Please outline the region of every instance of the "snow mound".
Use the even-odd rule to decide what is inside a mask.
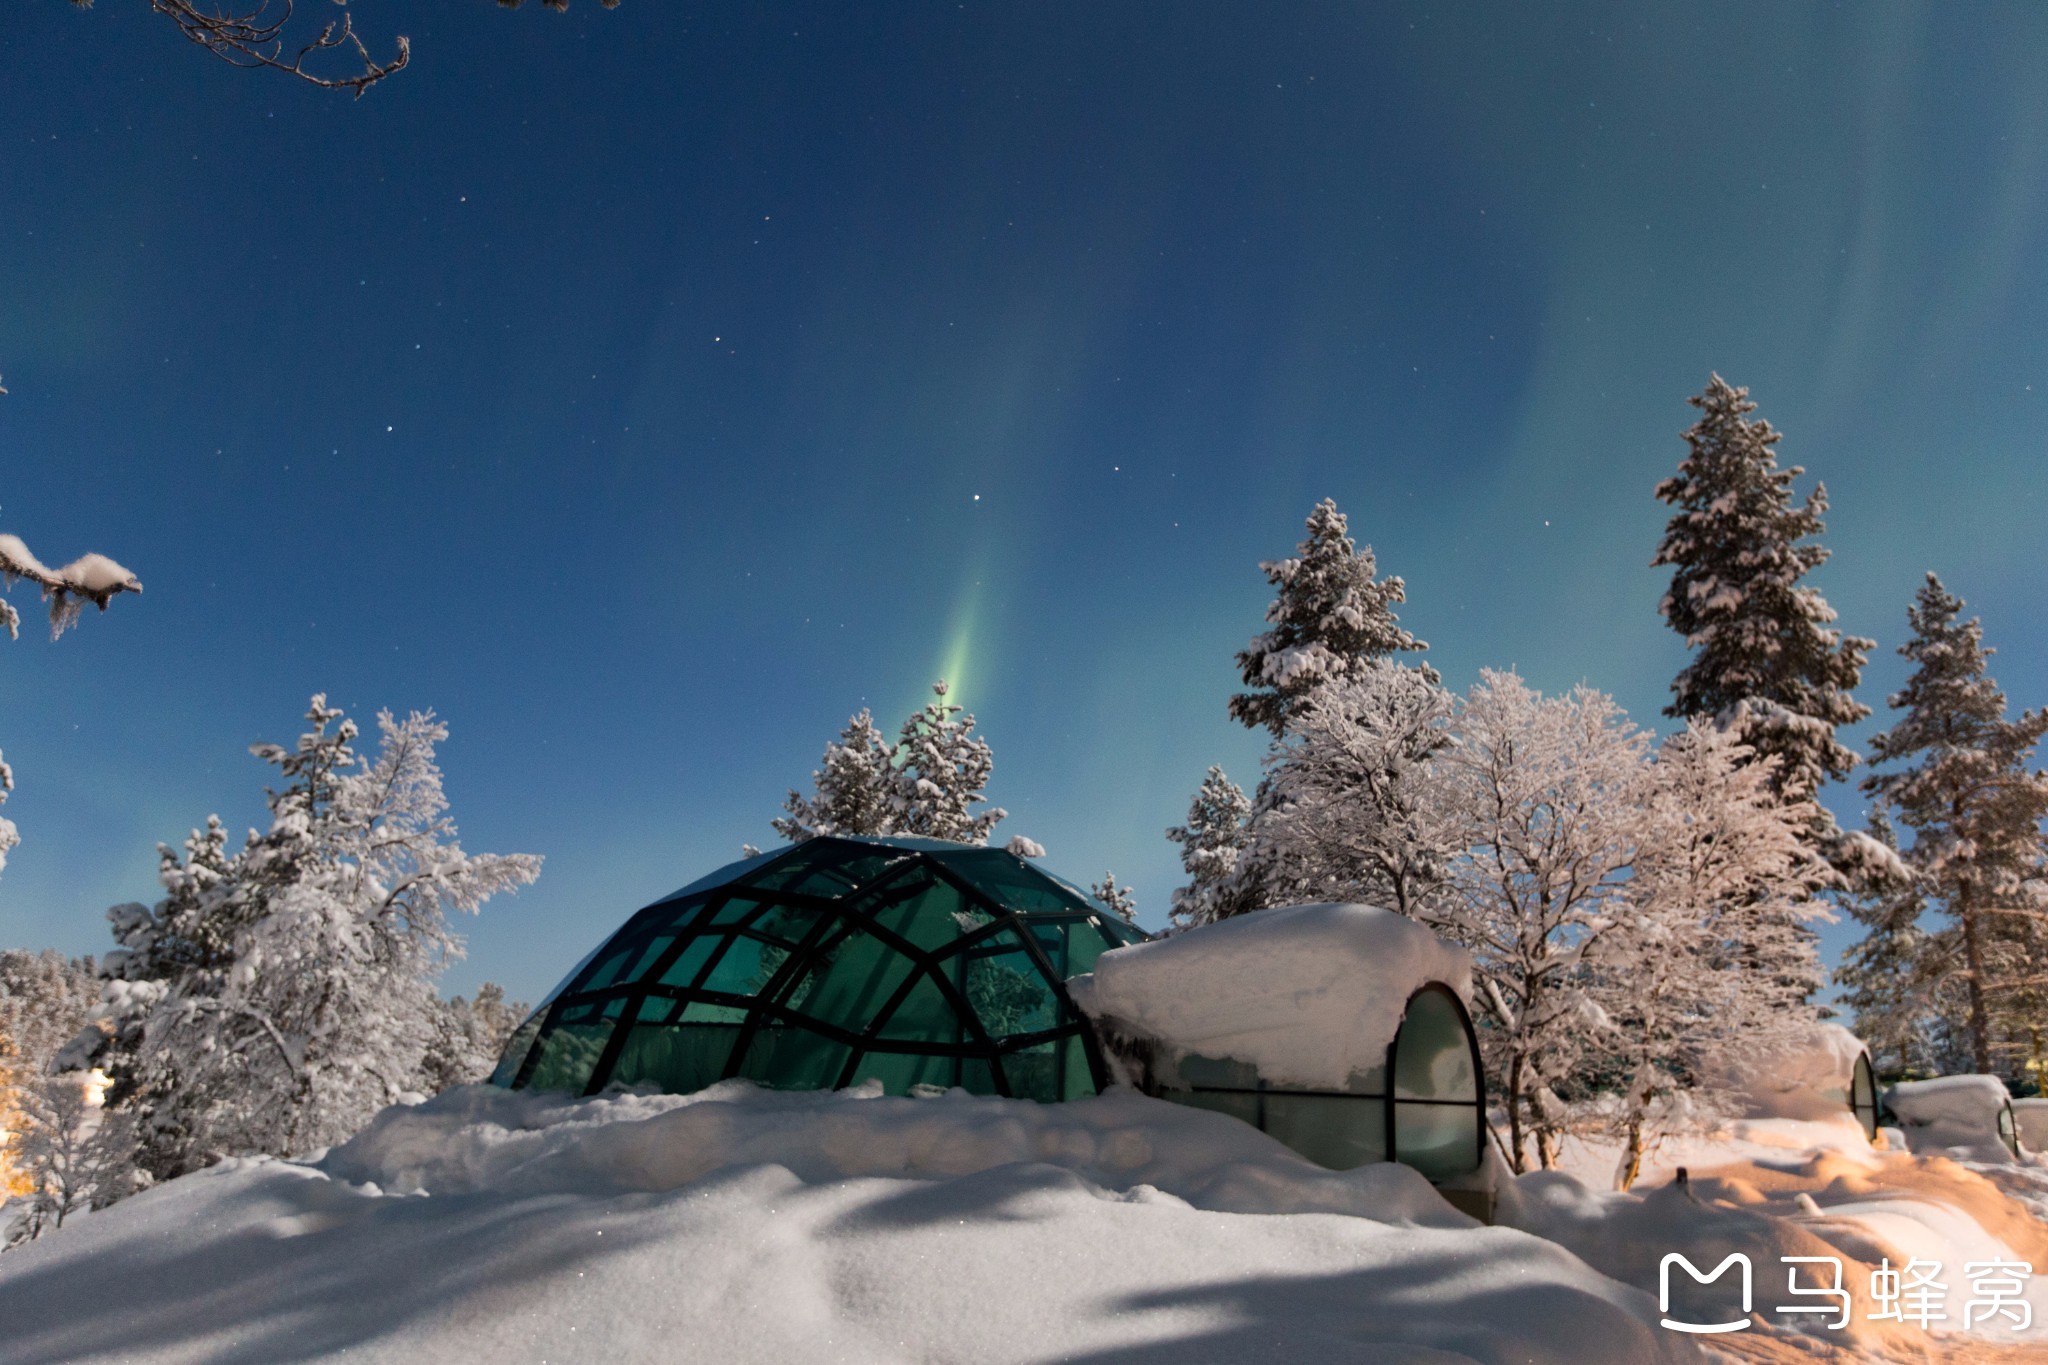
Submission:
[[[9,1365],[80,1361],[297,1360],[334,1356],[425,1365],[474,1360],[961,1361],[1224,1361],[1294,1359],[1415,1365],[1695,1361],[1697,1346],[1657,1327],[1654,1299],[1595,1273],[1563,1249],[1515,1230],[1479,1227],[1450,1210],[1415,1172],[1391,1163],[1331,1173],[1234,1120],[1124,1092],[1059,1106],[949,1094],[906,1100],[864,1092],[783,1094],[730,1083],[690,1096],[614,1095],[583,1100],[473,1088],[384,1113],[358,1137],[313,1162],[233,1162],[159,1186],[0,1259],[0,1313]]]
[[[1416,922],[1375,906],[1331,903],[1271,908],[1206,925],[1167,938],[1110,951],[1097,960],[1093,973],[1071,979],[1067,988],[1081,1010],[1120,1029],[1156,1038],[1174,1050],[1250,1063],[1269,1081],[1314,1088],[1341,1088],[1352,1074],[1382,1066],[1413,991],[1430,982],[1442,982],[1470,1001],[1470,956]]]

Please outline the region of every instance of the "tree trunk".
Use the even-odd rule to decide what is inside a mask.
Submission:
[[[1969,1016],[1974,1070],[1981,1074],[1989,1074],[1991,1070],[1989,1051],[1989,1026],[1986,1014],[1982,976],[1979,918],[1973,900],[1970,883],[1966,880],[1959,886],[1955,904],[1964,942],[1967,973]]]
[[[1641,1109],[1632,1110],[1626,1129],[1624,1163],[1618,1177],[1618,1188],[1625,1193],[1640,1176],[1643,1153],[1642,1135],[1643,1117]]]
[[[1519,1050],[1511,1057],[1507,1080],[1507,1107],[1510,1130],[1511,1164],[1513,1171],[1519,1175],[1526,1170],[1523,1132],[1521,1118],[1521,1081],[1523,1060]]]

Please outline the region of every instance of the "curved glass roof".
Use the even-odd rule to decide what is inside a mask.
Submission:
[[[790,1089],[836,1088],[875,1078],[893,1095],[926,1086],[962,1086],[970,1092],[1057,1101],[1095,1093],[1108,1078],[1063,984],[1109,949],[1147,937],[1077,887],[1006,851],[930,840],[823,837],[729,865],[637,913],[576,968],[514,1036],[492,1080],[499,1085],[594,1094],[615,1083],[684,1093],[732,1076]]]

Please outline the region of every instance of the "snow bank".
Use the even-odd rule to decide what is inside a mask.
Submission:
[[[1251,1063],[1270,1082],[1320,1088],[1340,1088],[1352,1074],[1382,1066],[1411,994],[1425,983],[1442,982],[1470,1001],[1470,956],[1415,922],[1381,908],[1352,904],[1313,904],[1263,910],[1105,953],[1092,972],[1069,981],[1068,991],[1084,1012],[1123,1030],[1155,1038],[1174,1050]]]
[[[732,1082],[692,1096],[618,1095],[582,1100],[471,1088],[386,1114],[318,1162],[235,1162],[163,1185],[0,1260],[0,1313],[8,1362],[350,1359],[422,1363],[486,1360],[949,1361],[1230,1361],[1290,1359],[1444,1365],[1451,1363],[1696,1361],[1697,1344],[1657,1328],[1654,1299],[1593,1272],[1567,1251],[1516,1230],[1477,1227],[1450,1210],[1415,1172],[1393,1164],[1327,1172],[1234,1120],[1124,1092],[1060,1106],[964,1095],[899,1100],[864,1092],[778,1094]]]

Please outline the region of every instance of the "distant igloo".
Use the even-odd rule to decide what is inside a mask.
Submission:
[[[636,913],[568,976],[514,1035],[492,1080],[502,1086],[595,1094],[613,1084],[688,1093],[733,1076],[784,1089],[832,1089],[872,1080],[894,1095],[927,1085],[1048,1102],[1093,1095],[1108,1081],[1104,1064],[1062,983],[1089,970],[1105,951],[1147,937],[1077,887],[1009,851],[926,839],[821,837],[729,865]]]

